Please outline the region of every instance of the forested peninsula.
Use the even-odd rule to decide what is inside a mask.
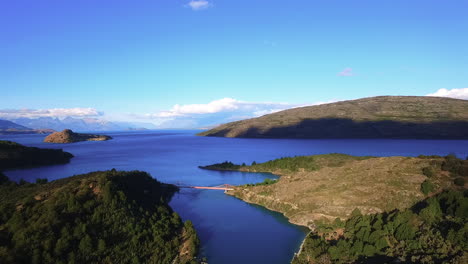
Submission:
[[[193,263],[199,263],[195,258],[199,243],[196,233],[190,221],[182,222],[181,218],[168,205],[169,200],[178,189],[176,186],[160,183],[145,172],[137,171],[122,171],[110,170],[78,175],[49,182],[45,179],[38,179],[36,183],[29,183],[22,181],[18,184],[9,180],[6,176],[0,173],[0,261],[5,264],[22,263]]]
[[[17,143],[10,141],[0,141],[0,170],[13,169],[31,167],[50,165],[61,164],[68,163],[73,156],[70,152],[65,152],[61,149],[47,149],[32,147],[27,147]]]
[[[250,203],[257,204],[282,213],[293,223],[306,226],[311,230],[292,263],[379,263],[402,262],[439,263],[468,263],[468,192],[466,186],[468,174],[468,162],[451,155],[444,157],[435,156],[403,157],[359,157],[340,154],[328,154],[277,159],[263,163],[254,163],[250,165],[236,165],[228,161],[204,167],[210,169],[247,171],[252,172],[269,172],[281,176],[278,180],[267,179],[262,183],[242,185],[227,193]]]

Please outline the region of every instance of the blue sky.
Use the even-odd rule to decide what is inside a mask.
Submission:
[[[296,106],[379,95],[425,95],[435,93],[440,89],[447,89],[438,94],[468,99],[468,28],[468,1],[358,1],[342,1],[206,0],[147,0],[131,1],[108,0],[52,1],[16,0],[0,2],[0,86],[2,97],[0,108],[10,113],[20,109],[65,111],[62,115],[93,116],[113,120],[135,120],[176,127],[194,127],[224,122]],[[78,109],[74,115],[70,108]]]

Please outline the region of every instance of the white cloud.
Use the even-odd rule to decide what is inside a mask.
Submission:
[[[186,5],[189,7],[193,10],[197,11],[200,10],[206,9],[210,7],[211,5],[208,1],[204,0],[192,0]]]
[[[354,76],[353,69],[349,67],[347,68],[346,68],[337,74],[339,76]]]
[[[435,92],[427,95],[426,96],[445,97],[455,98],[468,100],[468,88],[453,89],[447,90],[449,89],[442,88]]]
[[[92,108],[55,108],[51,109],[6,109],[0,110],[0,118],[12,119],[15,118],[30,118],[49,117],[53,117],[62,118],[70,116],[71,117],[92,117],[102,115],[102,113],[99,113],[96,109]]]
[[[231,110],[235,110],[239,108],[239,105],[243,103],[231,98],[224,98],[222,99],[213,101],[206,104],[195,104],[181,105],[177,104],[173,106],[171,110],[161,112],[154,115],[157,117],[174,117],[186,115],[191,114],[207,114],[214,113]]]
[[[252,102],[242,101],[231,98],[224,98],[203,104],[189,104],[183,105],[175,104],[170,110],[136,116],[136,118],[150,120],[161,128],[188,127],[186,128],[206,127],[215,124],[220,124],[243,119],[257,117],[296,107],[307,106],[335,102],[335,100],[331,101],[302,104],[279,103],[271,102]]]

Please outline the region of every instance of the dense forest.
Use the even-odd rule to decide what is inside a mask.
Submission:
[[[111,170],[85,174],[49,182],[45,179],[38,179],[36,183],[28,183],[23,181],[18,184],[9,180],[6,176],[0,173],[0,263],[196,263],[195,258],[199,242],[191,222],[187,221],[183,223],[178,215],[167,204],[177,187],[158,182],[145,172],[135,171],[128,172]]]
[[[249,170],[253,171],[264,172],[268,172],[280,170],[284,172],[297,172],[300,170],[310,171],[314,171],[324,167],[337,167],[342,165],[347,162],[357,160],[363,160],[368,159],[373,157],[369,156],[353,156],[345,154],[335,153],[330,154],[318,155],[306,156],[284,157],[277,159],[272,160],[262,163],[256,163],[255,161],[249,166]]]
[[[429,263],[468,263],[468,191],[452,191],[441,193],[425,200],[406,210],[368,215],[362,215],[358,209],[354,211],[351,218],[344,222],[338,219],[331,224],[323,223],[317,223],[316,232],[310,233],[306,239],[300,254],[294,258],[293,264],[310,263],[392,263],[396,262]]]
[[[223,171],[221,170],[230,171],[235,171],[240,169],[241,167],[241,165],[237,165],[229,161],[224,161],[226,162],[218,163],[214,164],[205,166],[199,166],[199,168],[203,169],[212,170],[216,170]],[[245,166],[245,164],[242,165]]]
[[[60,149],[45,149],[33,147],[27,147],[17,143],[9,141],[0,141],[0,170],[19,168],[49,165],[68,163],[73,156],[71,153],[65,152]]]
[[[353,156],[345,154],[335,153],[330,154],[306,156],[284,157],[272,160],[262,163],[258,163],[254,161],[249,165],[242,163],[241,165],[232,163],[233,162],[227,161],[205,166],[198,166],[202,169],[217,170],[233,170],[231,171],[243,170],[257,172],[271,172],[280,170],[284,172],[296,172],[300,170],[312,171],[317,170],[323,167],[335,167],[340,166],[349,161],[358,160],[363,160],[371,158],[373,156]]]

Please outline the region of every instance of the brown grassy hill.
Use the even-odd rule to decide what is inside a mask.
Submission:
[[[240,166],[238,170],[256,172],[271,172],[282,176],[274,184],[270,182],[253,185],[246,185],[235,188],[230,194],[248,202],[258,204],[273,210],[281,212],[293,223],[306,226],[313,227],[315,221],[321,219],[333,220],[338,217],[342,219],[347,219],[355,208],[366,214],[407,208],[426,197],[433,191],[454,187],[453,178],[448,171],[442,171],[441,166],[445,159],[439,157],[422,158],[402,157],[355,157],[342,154],[329,154],[303,157],[285,158],[250,166]],[[428,195],[422,192],[422,185],[426,180],[430,186]],[[431,172],[429,177],[423,173],[423,168],[430,168]],[[468,163],[462,166],[468,167]]]
[[[198,134],[203,136],[266,138],[468,138],[468,101],[458,99],[418,96],[382,96],[346,101],[320,105],[303,107],[286,110],[256,118],[228,123]]]

